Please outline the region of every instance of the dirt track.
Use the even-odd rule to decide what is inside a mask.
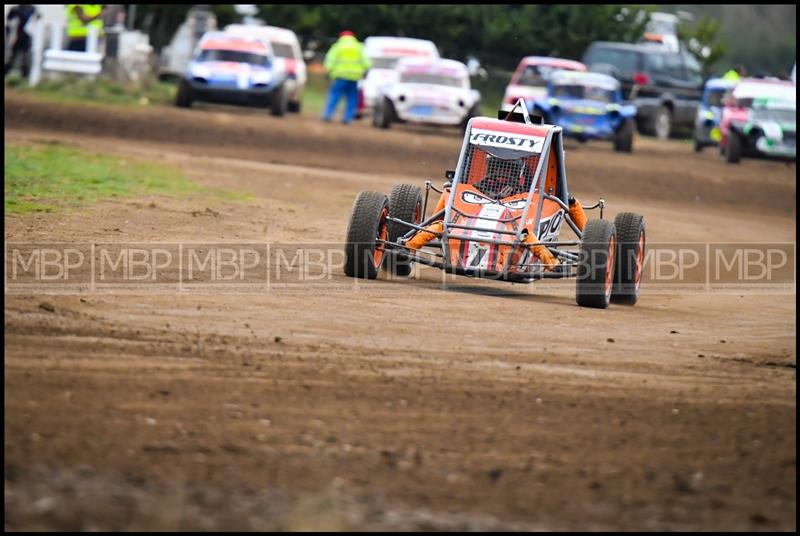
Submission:
[[[796,313],[794,292],[644,291],[636,307],[613,306],[605,311],[579,309],[574,302],[574,284],[551,282],[526,286],[459,279],[444,288],[436,271],[422,270],[417,280],[353,283],[337,272],[330,279],[257,292],[196,291],[5,295],[5,528],[10,529],[247,529],[788,530],[796,529]],[[209,205],[206,199],[145,198],[105,203],[69,214],[5,217],[6,242],[259,241],[341,241],[354,195],[365,188],[387,192],[395,182],[441,181],[443,170],[453,167],[460,142],[458,133],[404,127],[379,133],[365,125],[324,125],[312,116],[279,121],[264,114],[208,106],[199,110],[95,108],[46,104],[7,91],[5,102],[5,140],[63,143],[176,165],[203,184],[252,192],[254,203]],[[796,166],[751,160],[729,167],[708,150],[697,156],[688,144],[637,139],[634,155],[616,155],[606,144],[568,145],[567,164],[571,190],[582,200],[604,195],[611,213],[633,209],[646,215],[650,242],[795,242]]]

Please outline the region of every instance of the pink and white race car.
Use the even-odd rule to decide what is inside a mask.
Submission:
[[[389,86],[397,82],[398,74],[396,67],[398,60],[405,57],[436,59],[440,57],[437,47],[432,41],[408,37],[382,36],[369,36],[364,43],[364,51],[372,64],[365,78],[359,82],[360,102],[358,113],[363,116],[371,113],[382,88]]]
[[[524,98],[528,103],[545,98],[547,94],[547,82],[550,74],[558,70],[581,71],[586,71],[587,67],[583,63],[566,59],[535,56],[528,56],[521,60],[505,91],[501,109],[505,111],[510,110],[519,98]]]

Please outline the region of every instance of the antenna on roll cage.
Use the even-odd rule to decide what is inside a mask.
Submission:
[[[502,110],[498,111],[498,119],[502,120],[527,124],[543,124],[544,122],[543,117],[539,114],[535,114],[531,115],[523,98],[519,98],[509,112],[506,112]],[[515,112],[513,111],[519,106],[521,113]]]

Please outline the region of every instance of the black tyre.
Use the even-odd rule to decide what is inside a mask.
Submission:
[[[665,140],[669,138],[672,128],[672,117],[670,111],[667,107],[662,105],[656,111],[649,125],[649,133],[661,140]]]
[[[422,207],[422,192],[420,188],[414,185],[406,184],[395,185],[389,196],[389,214],[393,217],[418,224],[423,220]],[[387,251],[384,267],[392,274],[405,277],[409,276],[412,271],[412,264],[408,257],[398,250],[393,251]],[[388,222],[388,240],[394,242],[413,228],[394,222]]]
[[[620,152],[632,153],[634,127],[633,121],[629,119],[626,119],[615,134],[614,143],[614,150]]]
[[[271,113],[273,116],[280,117],[284,116],[288,112],[289,103],[288,96],[285,85],[281,84],[273,93],[270,101]]]
[[[288,111],[291,113],[300,113],[302,108],[302,104],[301,101],[290,101],[288,104]]]
[[[740,135],[731,129],[728,141],[725,151],[725,155],[727,163],[739,163],[741,159],[742,147],[742,140]]]
[[[460,125],[462,132],[466,131],[469,121],[471,118],[480,116],[479,104],[475,104],[468,112],[462,121]]]
[[[693,141],[693,147],[695,152],[699,153],[703,151],[704,147],[705,147],[703,143],[696,138]]]
[[[609,306],[613,285],[613,278],[616,255],[616,237],[614,224],[606,220],[589,220],[585,226],[581,242],[580,257],[577,271],[576,292],[576,300],[579,306],[585,307],[604,308]]]
[[[186,108],[191,107],[193,99],[192,95],[192,91],[190,86],[186,80],[180,80],[178,87],[175,103],[178,107],[182,107]]]
[[[614,281],[611,299],[616,303],[621,303],[632,305],[638,300],[645,254],[646,236],[644,217],[635,213],[625,212],[617,215],[614,221],[617,242]]]
[[[385,246],[380,240],[386,240],[388,236],[388,227],[386,218],[389,213],[388,197],[384,194],[369,191],[365,191],[358,194],[354,203],[346,238],[344,271],[347,276],[368,279],[376,279],[384,258]]]
[[[373,121],[372,123],[374,127],[386,129],[390,128],[391,124],[394,119],[394,106],[390,99],[384,97],[384,98],[378,100],[373,111]]]

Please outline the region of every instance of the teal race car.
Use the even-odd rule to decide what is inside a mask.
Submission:
[[[791,160],[796,160],[796,85],[786,81],[763,79],[746,79],[739,83],[726,103],[720,124],[721,139],[720,144],[721,153],[729,163],[738,163],[742,157],[764,157]]]

